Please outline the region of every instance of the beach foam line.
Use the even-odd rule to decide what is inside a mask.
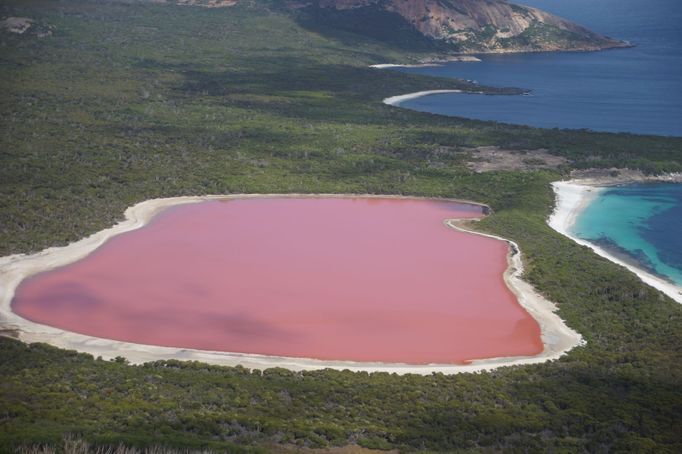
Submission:
[[[169,207],[204,201],[268,197],[355,197],[435,200],[471,204],[488,208],[480,203],[461,200],[378,195],[338,194],[249,194],[245,195],[218,195],[168,198],[147,200],[128,208],[125,213],[125,220],[110,228],[63,247],[53,247],[31,255],[20,254],[0,258],[0,332],[28,343],[42,342],[64,349],[82,352],[108,359],[123,357],[135,364],[161,360],[190,360],[225,366],[241,366],[254,369],[280,367],[295,371],[327,369],[428,375],[435,372],[450,374],[485,371],[507,366],[542,363],[559,358],[575,347],[584,344],[582,337],[570,328],[554,313],[556,306],[536,292],[531,285],[521,279],[523,268],[520,250],[516,244],[503,238],[474,231],[463,227],[459,220],[445,220],[445,225],[471,233],[490,237],[510,243],[505,281],[522,305],[539,323],[544,347],[543,352],[535,356],[475,359],[467,364],[434,364],[420,365],[324,360],[235,353],[146,345],[100,338],[67,331],[29,321],[12,312],[11,303],[16,289],[23,280],[33,275],[78,261],[94,251],[112,237],[144,226],[163,210]]]
[[[682,304],[682,288],[616,257],[604,249],[590,242],[579,238],[573,234],[572,230],[578,215],[607,187],[596,184],[590,180],[570,180],[552,183],[556,198],[555,210],[547,221],[550,227],[579,244],[588,247],[601,256],[627,269],[635,274],[644,282],[662,292],[678,303]]]

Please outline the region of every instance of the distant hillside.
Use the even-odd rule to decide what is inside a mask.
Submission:
[[[600,35],[571,22],[534,8],[512,4],[504,0],[320,0],[304,2],[290,2],[289,5],[299,11],[304,25],[325,34],[342,32],[365,36],[418,50],[429,49],[462,53],[549,51],[588,51],[627,46],[626,43]]]

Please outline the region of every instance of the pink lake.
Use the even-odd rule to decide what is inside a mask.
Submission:
[[[361,198],[281,198],[273,197],[210,201],[178,206],[162,211],[146,227],[113,237],[93,253],[76,263],[31,277],[19,286],[12,304],[14,312],[31,321],[97,337],[144,344],[221,351],[322,359],[421,364],[454,364],[481,358],[535,355],[543,350],[538,323],[521,307],[503,280],[509,246],[504,242],[454,230],[443,223],[445,219],[482,217],[480,206],[432,200]]]

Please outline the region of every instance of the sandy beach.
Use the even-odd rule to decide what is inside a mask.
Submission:
[[[429,91],[423,91],[417,92],[385,98],[383,101],[384,104],[395,106],[399,106],[403,102],[410,100],[415,99],[426,96],[441,94],[462,93],[462,90],[431,90]]]
[[[422,63],[420,64],[380,64],[370,65],[371,68],[380,69],[405,68],[418,68],[435,67],[439,67],[444,65],[440,63]]]
[[[442,66],[448,63],[459,62],[480,62],[482,60],[472,55],[460,55],[458,56],[453,56],[431,59],[433,60],[422,60],[421,62],[412,64],[378,64],[370,65],[371,68],[380,69],[403,68],[413,68],[436,67]]]
[[[125,220],[111,228],[104,230],[64,247],[50,248],[32,255],[16,255],[0,258],[0,328],[3,333],[28,343],[44,342],[61,348],[83,352],[109,359],[121,356],[135,364],[164,359],[194,360],[220,365],[232,366],[239,365],[249,368],[283,367],[292,370],[312,370],[329,368],[371,372],[409,373],[426,375],[435,372],[450,374],[488,370],[506,366],[539,363],[558,358],[573,348],[583,343],[581,336],[566,326],[555,312],[555,305],[541,296],[527,283],[521,279],[523,271],[521,253],[517,245],[503,238],[469,231],[462,223],[452,219],[443,221],[450,227],[507,242],[510,246],[505,282],[517,297],[519,302],[540,324],[544,349],[540,355],[529,357],[486,358],[472,361],[468,364],[440,364],[414,365],[395,363],[378,363],[343,361],[325,361],[313,359],[230,353],[155,346],[116,341],[78,334],[31,322],[20,317],[11,310],[11,303],[16,289],[20,282],[29,276],[75,262],[88,255],[113,236],[142,227],[161,211],[169,207],[209,200],[264,197],[349,197],[345,195],[308,195],[288,194],[284,195],[243,195],[187,197],[147,200],[127,209],[125,213]],[[353,197],[368,197],[387,198],[391,196],[353,195]],[[454,202],[480,204],[458,200],[450,200]]]
[[[572,229],[577,217],[606,187],[615,185],[648,181],[676,182],[680,180],[679,175],[670,175],[662,177],[646,177],[635,172],[613,177],[584,174],[582,178],[565,181],[554,182],[552,185],[556,195],[556,208],[547,222],[552,228],[579,244],[589,247],[597,254],[625,268],[634,273],[645,283],[659,290],[677,302],[682,304],[682,289],[668,281],[630,264],[611,254],[606,250],[596,245],[581,239],[572,234]]]

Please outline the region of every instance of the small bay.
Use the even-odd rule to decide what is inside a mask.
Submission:
[[[580,214],[576,220],[572,233],[578,237],[596,244],[613,254],[623,257],[637,266],[682,287],[682,184],[637,184],[603,189],[598,195]]]
[[[439,67],[399,68],[406,72],[472,80],[484,85],[524,88],[530,92],[525,96],[488,96],[473,94],[442,94],[423,97],[403,102],[400,106],[416,110],[447,115],[549,128],[587,129],[610,132],[625,132],[671,136],[682,136],[682,31],[682,3],[676,0],[575,0],[569,2],[556,0],[528,0],[520,3],[546,10],[581,24],[597,32],[633,43],[634,48],[585,53],[550,53],[499,55],[482,55],[479,63],[455,62]]]

